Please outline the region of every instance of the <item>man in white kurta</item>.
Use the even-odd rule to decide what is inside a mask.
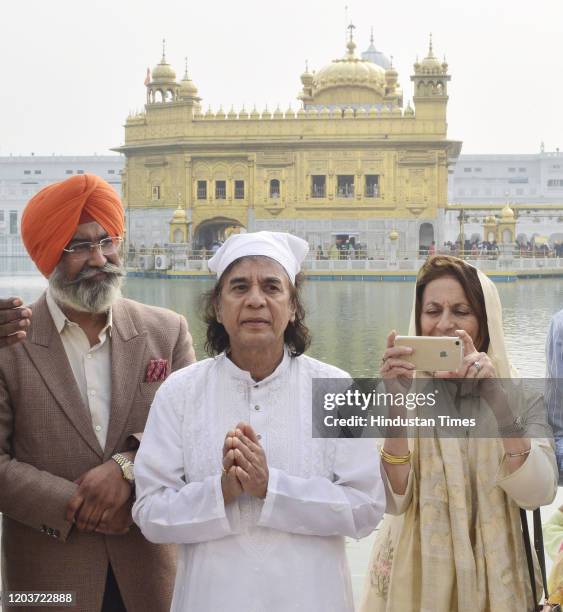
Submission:
[[[282,361],[270,376],[256,383],[249,373],[238,368],[225,354],[192,365],[171,375],[156,395],[135,465],[137,496],[132,515],[146,537],[153,542],[180,543],[180,556],[172,608],[176,612],[287,612],[295,609],[307,612],[341,612],[354,610],[344,537],[361,538],[373,531],[384,513],[385,497],[379,469],[379,457],[371,440],[320,439],[312,438],[312,378],[345,378],[345,372],[303,355],[293,358],[286,349]],[[264,500],[244,494],[225,506],[221,489],[222,447],[226,432],[242,421],[251,424],[265,452],[269,471],[267,493]]]

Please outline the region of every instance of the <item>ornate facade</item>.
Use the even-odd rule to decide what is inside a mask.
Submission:
[[[137,245],[153,246],[150,242],[184,242],[186,238],[192,248],[207,248],[237,228],[289,231],[306,239],[312,247],[327,249],[338,240],[350,238],[366,247],[369,253],[382,251],[392,229],[398,232],[399,249],[417,248],[440,238],[436,225],[440,210],[447,206],[448,163],[459,155],[461,142],[447,140],[448,65],[435,57],[431,43],[426,57],[413,65],[414,107],[404,103],[397,72],[390,61],[372,45],[359,59],[351,30],[345,55],[315,72],[305,71],[301,76],[300,108],[283,110],[203,110],[197,88],[186,72],[179,82],[164,55],[146,82],[147,96],[144,112],[126,118],[124,145],[114,149],[126,155],[126,167],[122,177],[124,201],[128,211],[129,240]]]

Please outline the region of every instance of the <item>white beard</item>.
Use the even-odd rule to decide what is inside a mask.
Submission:
[[[59,304],[81,312],[96,314],[107,312],[112,305],[121,297],[122,278],[124,274],[123,268],[107,263],[104,267],[96,269],[95,272],[107,272],[107,277],[100,280],[94,280],[87,278],[78,279],[69,283],[64,277],[59,264],[49,278],[49,288],[52,296]]]

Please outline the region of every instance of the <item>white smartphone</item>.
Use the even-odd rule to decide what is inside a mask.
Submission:
[[[410,336],[397,336],[395,339],[395,346],[407,346],[413,348],[413,354],[402,356],[401,359],[412,363],[418,371],[434,372],[439,371],[457,371],[461,366],[463,358],[463,343],[459,337]]]

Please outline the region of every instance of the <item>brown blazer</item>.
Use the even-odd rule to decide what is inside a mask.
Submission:
[[[26,342],[0,350],[0,511],[3,515],[1,562],[3,590],[75,591],[78,605],[72,611],[97,612],[101,607],[108,563],[112,566],[128,612],[169,611],[175,573],[175,546],[150,544],[135,525],[123,536],[81,533],[65,520],[65,506],[77,487],[73,481],[86,471],[110,459],[115,452],[126,450],[128,436],[143,429],[153,397],[160,383],[143,382],[150,359],[166,359],[174,371],[196,360],[185,318],[171,311],[121,299],[114,305],[111,342],[112,382],[111,412],[106,447],[102,450],[94,433],[88,409],[83,402],[60,338],[53,323],[44,295],[31,307],[33,315]]]

